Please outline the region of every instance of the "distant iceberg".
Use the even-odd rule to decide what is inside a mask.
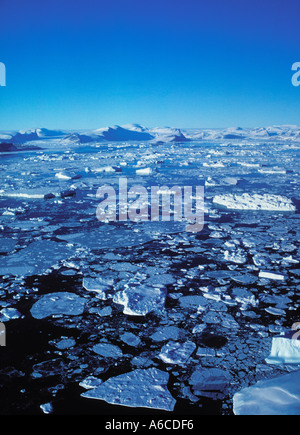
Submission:
[[[266,194],[262,195],[258,194],[251,194],[245,193],[241,195],[226,194],[222,195],[215,196],[213,200],[214,204],[225,207],[232,210],[253,210],[276,211],[282,211],[287,212],[296,211],[296,207],[291,200],[285,197],[277,195]]]

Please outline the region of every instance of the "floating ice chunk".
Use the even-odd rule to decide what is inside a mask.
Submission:
[[[209,302],[205,297],[201,296],[195,295],[193,296],[184,296],[179,299],[179,302],[182,307],[185,308],[201,309],[204,311],[207,306],[209,305]]]
[[[299,379],[300,375],[300,371],[296,371],[283,376],[281,376],[271,380],[260,381],[255,385],[245,389],[238,393],[236,393],[233,399],[234,409],[235,415],[300,415],[300,384]]]
[[[73,347],[76,343],[76,341],[74,339],[66,338],[61,340],[57,343],[56,342],[56,347],[61,350],[69,349],[69,348]]]
[[[200,334],[206,329],[207,325],[205,324],[199,324],[195,326],[192,332],[194,334]]]
[[[213,200],[214,204],[226,207],[227,209],[238,210],[252,210],[279,211],[296,211],[296,207],[291,200],[283,196],[264,194],[265,195],[243,193],[245,194],[239,195],[228,194],[216,196]]]
[[[100,173],[111,173],[122,172],[122,169],[114,166],[105,166],[107,167],[97,168],[93,169],[93,172]]]
[[[100,277],[101,278],[84,278],[83,281],[83,288],[88,291],[95,292],[97,293],[99,298],[103,300],[107,300],[107,293],[111,288],[112,284],[110,280],[107,280]]]
[[[216,352],[215,350],[210,348],[205,348],[202,347],[198,348],[196,355],[200,357],[214,357],[216,356]]]
[[[112,312],[112,308],[109,306],[107,306],[102,309],[98,308],[93,308],[89,310],[90,315],[91,314],[95,314],[99,316],[100,317],[106,317],[111,316]]]
[[[269,272],[265,272],[261,271],[259,274],[259,278],[267,279],[271,280],[275,280],[284,281],[286,276],[282,275]]]
[[[35,319],[43,319],[52,316],[64,315],[71,316],[76,316],[82,314],[84,310],[85,306],[85,299],[75,294],[67,292],[59,292],[57,293],[53,293],[47,294],[41,297],[33,306],[30,311],[32,315]]]
[[[193,386],[194,394],[201,395],[201,391],[224,391],[230,382],[230,378],[228,372],[224,370],[216,368],[197,368],[194,372],[191,377],[189,383]]]
[[[12,308],[3,308],[0,312],[0,322],[7,322],[11,320],[17,319],[21,317],[21,313],[16,309]]]
[[[222,327],[234,330],[238,329],[241,327],[239,325],[231,315],[227,313],[222,312],[222,313],[218,312],[210,311],[202,317],[203,322],[209,324],[221,325]]]
[[[120,375],[110,379],[98,387],[82,394],[82,397],[94,399],[103,400],[111,404],[115,404],[130,407],[137,407],[157,409],[168,411],[173,411],[176,403],[176,401],[171,395],[167,387],[170,375],[155,368],[151,368],[146,370],[138,369],[132,372]]]
[[[99,387],[103,382],[102,380],[93,376],[90,376],[88,377],[79,383],[79,386],[88,390],[91,389]]]
[[[0,254],[6,254],[11,252],[14,250],[17,243],[17,241],[12,239],[6,238],[0,238]]]
[[[60,172],[56,174],[55,173],[55,177],[61,180],[66,180],[64,181],[70,180],[73,178],[71,177],[65,173],[61,172]]]
[[[93,347],[93,351],[99,355],[105,358],[112,358],[116,359],[120,358],[124,355],[123,354],[120,348],[114,345],[107,343],[99,343],[94,346]]]
[[[51,414],[53,411],[53,406],[51,402],[43,404],[40,405],[40,409],[42,410],[44,414]]]
[[[264,309],[266,310],[265,311],[270,314],[276,316],[285,316],[285,311],[281,309],[277,308],[269,307]]]
[[[266,359],[266,363],[278,365],[285,364],[300,364],[300,341],[291,339],[284,337],[274,337],[272,341],[272,347],[270,356]]]
[[[140,169],[136,170],[136,174],[139,175],[151,175],[152,173],[152,169],[150,168],[142,168],[144,169]]]
[[[153,341],[158,342],[166,341],[171,339],[173,340],[177,340],[179,336],[179,329],[175,326],[169,326],[161,328],[157,331],[157,332],[152,335],[151,338]]]
[[[139,346],[141,342],[140,338],[135,335],[134,334],[129,332],[126,332],[120,337],[122,341],[128,345],[133,347],[137,347]]]
[[[164,289],[155,288],[151,288],[144,286],[138,287],[128,287],[124,290],[116,294],[113,299],[113,302],[124,306],[124,314],[135,316],[144,316],[151,312],[156,311],[162,311],[165,306],[167,291]]]
[[[31,243],[29,246],[16,253],[4,258],[0,258],[0,270],[2,275],[8,274],[17,275],[28,275],[41,274],[58,262],[70,256],[72,252],[65,244],[47,240],[40,240]]]
[[[165,345],[161,350],[161,352],[159,356],[162,361],[168,364],[182,365],[186,363],[192,354],[196,349],[195,343],[188,341],[184,343],[170,341],[170,342]]]
[[[258,280],[256,276],[248,274],[243,274],[245,275],[239,274],[235,275],[234,274],[231,278],[233,281],[239,284],[246,285],[251,285],[255,283]]]
[[[236,251],[225,251],[224,256],[225,260],[231,262],[238,264],[245,264],[247,261],[247,256],[245,252],[241,249],[237,249]]]

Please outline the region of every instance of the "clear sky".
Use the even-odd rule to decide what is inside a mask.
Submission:
[[[5,63],[7,72],[7,87],[0,87],[0,130],[36,128],[92,129],[117,124],[138,123],[151,127],[159,126],[194,127],[228,127],[232,126],[253,127],[280,124],[300,124],[300,88],[291,86],[292,64],[300,61],[300,0],[77,0],[0,0],[0,62]]]

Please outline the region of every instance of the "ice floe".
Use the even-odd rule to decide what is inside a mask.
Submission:
[[[182,343],[178,342],[170,341],[161,349],[159,356],[161,360],[167,364],[181,365],[185,364],[196,349],[196,344],[190,341]]]
[[[111,378],[98,387],[90,390],[82,394],[82,397],[93,399],[103,400],[111,404],[115,404],[128,407],[149,408],[169,411],[173,411],[176,403],[176,401],[171,395],[167,387],[169,379],[169,374],[155,368],[151,368],[146,370],[138,369],[132,372],[124,374]]]
[[[60,292],[56,293],[51,293],[41,296],[39,300],[33,305],[30,311],[32,316],[36,319],[43,319],[52,316],[77,316],[83,313],[86,303],[85,299],[73,293],[65,292]]]
[[[166,297],[167,293],[165,289],[156,288],[152,288],[144,286],[139,287],[128,287],[114,295],[113,300],[114,303],[124,306],[123,312],[128,315],[135,316],[144,316],[153,311],[162,311],[165,306]]]

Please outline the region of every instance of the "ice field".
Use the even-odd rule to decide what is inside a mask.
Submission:
[[[274,349],[276,338],[291,340],[286,335],[300,318],[299,303],[300,288],[299,167],[300,128],[291,126],[260,129],[195,130],[153,129],[132,125],[100,129],[89,132],[52,132],[46,129],[0,133],[0,158],[0,321],[6,325],[7,345],[0,350],[0,413],[7,414],[51,413],[84,414],[154,413],[212,415],[240,413],[288,413],[288,405],[280,407],[277,402],[264,404],[262,399],[272,397],[272,388],[284,388],[296,397],[291,404],[291,413],[300,413],[299,390],[300,346],[289,356],[289,345]],[[193,234],[186,231],[186,222],[99,222],[96,217],[97,189],[104,184],[117,188],[120,177],[126,177],[130,186],[205,186],[205,223],[203,231]]]

